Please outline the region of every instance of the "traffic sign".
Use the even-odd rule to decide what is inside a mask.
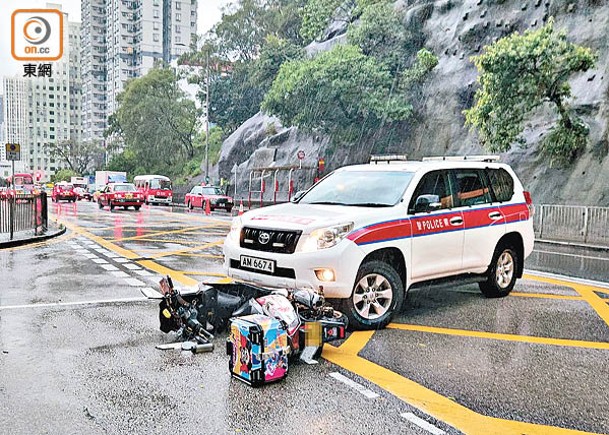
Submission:
[[[21,160],[20,157],[20,144],[11,144],[7,143],[6,146],[6,160],[8,161],[12,161]]]
[[[305,157],[305,152],[303,150],[299,150],[297,154],[297,156],[299,160],[303,160]]]

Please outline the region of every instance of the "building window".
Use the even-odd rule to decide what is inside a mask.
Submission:
[[[175,9],[177,10],[181,10],[181,2],[177,1],[175,3]]]
[[[175,42],[177,43],[181,43],[181,36],[177,35],[175,38]]]
[[[176,13],[175,18],[176,22],[180,22],[181,20],[181,15],[180,13]]]
[[[154,35],[153,33],[153,41],[155,42],[159,42],[159,34],[155,33]]]
[[[175,33],[181,33],[181,27],[178,25],[176,25],[175,28]]]
[[[155,30],[159,30],[159,22],[155,21],[154,23],[153,21],[153,29]]]
[[[153,12],[153,17],[155,18],[159,18],[159,11],[158,9],[154,9]]]

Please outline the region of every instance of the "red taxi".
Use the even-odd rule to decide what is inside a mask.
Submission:
[[[63,182],[59,182],[54,185],[53,190],[51,196],[53,202],[58,202],[61,200],[65,200],[69,202],[75,202],[77,198],[76,192],[74,191],[74,187],[71,183]]]
[[[138,192],[134,184],[130,183],[110,183],[105,186],[100,193],[97,200],[100,209],[107,205],[112,210],[116,207],[122,207],[126,210],[129,206],[133,206],[135,210],[139,210],[144,201],[144,195]]]
[[[211,186],[194,186],[191,190],[185,197],[185,202],[188,208],[192,209],[195,207],[205,208],[205,202],[209,200],[210,206],[210,210],[212,211],[217,208],[221,208],[230,213],[234,205],[233,198],[224,194],[219,187]]]

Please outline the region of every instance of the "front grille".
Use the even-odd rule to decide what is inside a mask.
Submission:
[[[260,251],[282,253],[286,253],[290,254],[294,252],[302,231],[281,231],[244,227],[241,232],[240,241],[240,246],[244,248]]]
[[[295,279],[295,272],[293,268],[288,268],[276,267],[274,273],[269,272],[255,269],[251,269],[246,267],[241,266],[239,260],[231,259],[230,262],[230,267],[236,269],[244,270],[262,274],[275,276],[280,277]]]

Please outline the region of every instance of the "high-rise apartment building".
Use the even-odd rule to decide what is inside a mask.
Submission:
[[[76,142],[82,141],[82,131],[83,127],[82,122],[82,88],[81,65],[81,29],[80,23],[69,22],[69,97],[70,119],[70,139]]]
[[[3,113],[4,123],[4,138],[6,143],[15,143],[20,144],[21,152],[21,160],[15,163],[15,170],[19,172],[25,171],[28,167],[29,147],[29,132],[28,105],[29,83],[24,79],[15,77],[15,78],[4,77],[3,82],[3,87],[4,109]],[[5,147],[3,145],[0,149],[0,162],[5,163],[6,157]]]
[[[80,117],[71,117],[75,110],[74,105],[79,97],[75,96],[79,92],[75,81],[79,76],[71,62],[78,61],[78,53],[80,49],[79,36],[79,24],[68,22],[68,15],[64,13],[64,23],[66,23],[63,34],[64,40],[64,53],[61,59],[52,63],[52,73],[50,77],[44,76],[30,77],[26,79],[29,86],[28,99],[29,139],[29,148],[26,157],[29,171],[42,174],[42,180],[48,180],[57,170],[66,166],[65,162],[61,159],[51,155],[49,145],[79,139],[80,135]],[[47,4],[47,8],[57,9],[61,10],[61,5],[53,4]]]
[[[188,50],[192,39],[196,34],[197,0],[82,0],[81,9],[83,107],[83,138],[90,140],[103,140],[103,133],[107,126],[108,117],[118,109],[117,96],[125,87],[127,81],[144,75],[157,64],[163,61],[169,62]]]
[[[102,138],[106,124],[106,43],[107,33],[105,0],[81,0],[81,66],[82,88],[82,112],[83,138],[89,140]]]
[[[163,58],[167,64],[176,59],[189,50],[192,39],[192,35],[196,35],[197,17],[197,2],[194,0],[165,0],[163,6],[163,14],[164,18],[163,27]]]

